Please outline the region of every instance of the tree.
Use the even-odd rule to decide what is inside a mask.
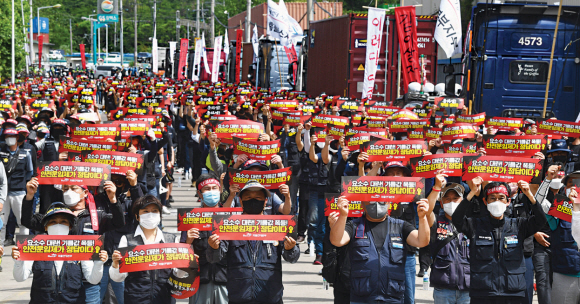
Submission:
[[[10,77],[12,69],[11,66],[11,60],[12,52],[11,48],[12,44],[11,40],[12,34],[12,23],[11,0],[7,0],[5,1],[0,1],[0,76],[2,79]],[[15,53],[15,72],[17,73],[23,70],[26,64],[24,47],[25,39],[23,31],[22,20],[21,15],[17,9],[20,5],[15,3],[15,47],[14,45]]]

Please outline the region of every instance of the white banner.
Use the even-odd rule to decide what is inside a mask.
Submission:
[[[385,17],[385,9],[368,8],[368,13],[367,38],[366,47],[364,81],[363,85],[362,98],[372,99],[377,68],[380,53],[382,34]]]
[[[224,41],[223,47],[223,51],[225,54],[226,62],[229,55],[229,43],[228,34],[228,30],[226,30],[224,36],[223,43]]]
[[[251,40],[253,48],[253,63],[257,62],[259,46],[259,42],[257,26],[255,25],[254,25],[252,38]]]
[[[215,46],[213,55],[212,70],[212,83],[218,82],[219,80],[218,75],[219,77],[219,69],[221,57],[221,52],[222,42],[223,36],[219,36],[215,38],[214,45]]]
[[[207,74],[211,74],[207,61],[207,55],[205,41],[204,33],[202,33],[202,39],[201,37],[202,46],[201,55],[203,59],[204,67],[205,71]]]
[[[170,40],[169,44],[170,60],[171,61],[170,64],[173,64],[174,60],[175,53],[176,49],[176,46],[177,42],[171,42]],[[166,64],[167,66],[167,63]]]
[[[300,25],[295,19],[290,16],[285,5],[284,0],[280,0],[279,2],[279,6],[280,8],[285,14],[289,32],[290,38],[292,40],[292,44],[294,45],[299,41],[301,41],[304,36],[303,30],[302,29]]]
[[[456,54],[461,54],[462,50],[462,40],[461,36],[462,30],[460,4],[459,0],[441,0],[439,13],[435,30],[434,37],[449,58]]]
[[[152,72],[154,73],[158,73],[158,49],[157,40],[158,39],[154,38],[152,40],[152,63],[151,61],[152,68]]]
[[[278,39],[283,46],[289,46],[292,44],[292,40],[290,38],[290,27],[287,21],[285,9],[281,8],[271,0],[268,0],[267,28],[267,34],[274,39]]]
[[[201,39],[197,39],[195,43],[194,61],[192,69],[194,69],[192,75],[192,80],[195,81],[199,81],[199,76],[200,70],[199,68],[201,60],[201,54],[202,44]]]

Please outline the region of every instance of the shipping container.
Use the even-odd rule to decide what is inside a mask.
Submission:
[[[310,95],[315,96],[324,93],[332,95],[361,98],[365,65],[367,25],[367,14],[350,14],[344,16],[312,22],[307,41],[308,45],[308,57],[307,80],[305,89]],[[387,94],[379,99],[394,101],[397,97],[397,87],[399,46],[397,32],[395,27],[394,16],[387,16],[383,33],[375,83],[375,94]],[[426,79],[435,84],[436,80],[437,45],[433,36],[436,24],[436,16],[417,16],[418,25],[417,30],[419,55],[425,55],[426,71]],[[401,88],[401,94],[406,93],[406,88]],[[388,44],[384,43],[388,33]],[[388,46],[388,53],[384,52]]]

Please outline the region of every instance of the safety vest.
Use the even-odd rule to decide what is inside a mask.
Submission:
[[[558,273],[575,275],[580,273],[580,253],[577,244],[572,236],[571,227],[571,223],[559,219],[558,227],[551,234],[550,243],[551,241],[552,255],[553,271]]]
[[[30,295],[31,299],[30,303],[57,303],[61,304],[68,303],[85,303],[84,293],[81,297],[82,280],[83,278],[81,265],[79,261],[64,261],[59,275],[56,274],[56,269],[53,261],[34,261],[32,268],[33,278]]]
[[[430,286],[436,288],[458,290],[468,290],[470,285],[469,247],[469,240],[463,233],[459,233],[455,236],[457,232],[453,227],[453,223],[444,216],[438,215],[435,224],[436,232],[435,236],[431,238],[429,247],[431,251],[431,256],[435,256],[430,276]],[[435,254],[435,249],[442,248]],[[449,238],[453,239],[449,242],[445,241]],[[447,243],[441,247],[444,242]]]

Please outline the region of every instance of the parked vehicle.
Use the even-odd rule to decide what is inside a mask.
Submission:
[[[48,59],[51,60],[63,60],[64,58],[64,57],[60,50],[51,50],[48,55]]]

